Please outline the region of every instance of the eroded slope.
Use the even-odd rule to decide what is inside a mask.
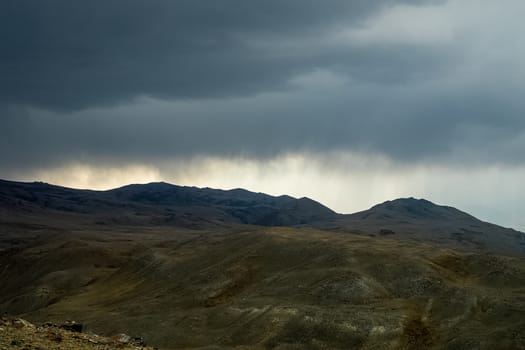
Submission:
[[[420,243],[367,237],[306,229],[241,227],[221,232],[189,231],[155,228],[138,232],[128,228],[103,233],[81,230],[11,251],[0,258],[1,280],[9,282],[0,296],[0,308],[12,314],[18,314],[34,321],[81,320],[90,330],[109,335],[118,332],[140,335],[161,348],[233,348],[237,346],[266,349],[324,348],[355,349],[460,349],[469,348],[494,349],[525,348],[525,263],[523,259],[476,253],[463,253]]]

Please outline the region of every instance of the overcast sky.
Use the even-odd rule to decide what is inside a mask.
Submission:
[[[245,187],[250,190],[312,197],[340,212],[354,212],[395,197],[414,196],[457,207],[487,221],[525,230],[525,35],[525,3],[521,0],[374,0],[267,0],[263,1],[137,0],[1,0],[0,5],[0,178],[16,180],[41,180],[68,186],[104,189],[132,182],[166,181],[179,184],[225,188]]]

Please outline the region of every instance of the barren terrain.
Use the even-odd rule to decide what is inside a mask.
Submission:
[[[165,349],[510,349],[525,349],[525,257],[515,254],[496,254],[479,248],[469,249],[389,234],[381,235],[322,230],[304,225],[293,227],[251,225],[235,223],[194,228],[154,224],[97,224],[70,213],[43,216],[19,212],[19,217],[11,216],[0,223],[2,252],[0,256],[0,312],[38,323],[75,320],[84,324],[86,331],[108,336],[121,333],[145,338],[150,345]]]

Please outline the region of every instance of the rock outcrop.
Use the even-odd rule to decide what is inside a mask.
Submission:
[[[153,350],[156,348],[146,347],[142,338],[134,338],[122,333],[112,337],[104,337],[88,333],[82,333],[82,325],[73,321],[66,321],[61,325],[57,325],[50,323],[45,323],[40,326],[37,326],[25,320],[18,318],[10,318],[2,317],[0,320],[0,350],[16,349],[39,350],[71,349],[80,350],[102,349],[143,350]]]

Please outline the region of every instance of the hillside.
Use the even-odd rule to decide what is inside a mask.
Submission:
[[[162,183],[132,185],[109,191],[76,190],[40,183],[18,183],[1,181],[0,188],[0,312],[40,324],[48,322],[59,324],[68,318],[80,321],[88,332],[109,336],[120,333],[132,334],[161,349],[391,349],[525,349],[525,262],[522,233],[483,222],[457,209],[411,198],[388,201],[361,212],[348,215],[337,214],[313,200],[270,196],[238,189],[229,191],[183,187]]]
[[[164,226],[197,229],[223,228],[238,224],[268,226],[308,227],[341,232],[352,233],[406,240],[416,240],[469,251],[482,251],[502,254],[525,255],[525,233],[484,222],[455,208],[437,205],[424,199],[404,198],[383,203],[361,212],[347,215],[339,214],[309,198],[295,198],[285,195],[277,197],[240,189],[226,190],[178,186],[165,183],[154,183],[139,185],[130,185],[107,191],[95,191],[71,189],[38,182],[24,183],[0,180],[0,225],[7,225],[40,225],[44,223],[52,227],[56,221],[80,223],[99,227],[117,225]]]
[[[52,238],[24,243],[0,255],[0,279],[4,282],[0,298],[0,310],[39,323],[74,319],[84,324],[89,331],[108,336],[121,332],[143,337],[152,345],[165,349],[235,349],[378,349],[525,349],[525,259],[461,252],[420,243],[304,229],[280,228],[243,228],[208,231],[193,231],[157,227],[137,229],[113,227],[111,231],[91,231],[87,226],[74,231],[65,232]]]
[[[381,237],[386,236],[393,238],[414,240],[453,247],[471,251],[480,251],[519,255],[525,255],[525,234],[521,232],[482,221],[453,207],[437,205],[425,199],[403,198],[382,203],[364,211],[353,214],[340,216],[324,227],[332,229]]]
[[[22,217],[25,221],[29,217],[36,216],[65,215],[74,217],[79,220],[101,224],[142,224],[171,225],[180,227],[213,226],[224,224],[247,224],[271,226],[284,226],[305,224],[330,219],[336,215],[333,211],[314,201],[306,198],[297,199],[289,196],[276,197],[260,193],[255,193],[240,189],[226,191],[214,189],[178,186],[165,183],[153,183],[141,185],[130,185],[107,191],[95,191],[71,189],[39,182],[31,183],[23,183],[0,180],[0,216],[5,222],[14,217]]]

